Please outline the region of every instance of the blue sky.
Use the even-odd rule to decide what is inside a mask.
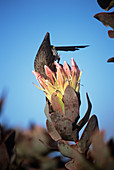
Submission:
[[[1,121],[11,127],[20,126],[25,128],[28,127],[30,122],[32,122],[45,127],[46,118],[44,114],[45,98],[43,92],[37,89],[32,83],[38,84],[32,72],[34,69],[34,60],[38,49],[47,31],[50,33],[50,40],[53,45],[90,45],[89,47],[75,52],[60,52],[61,59],[61,63],[63,63],[65,59],[70,65],[70,61],[73,56],[81,71],[83,70],[81,81],[82,85],[80,89],[81,97],[81,103],[80,114],[81,118],[85,113],[87,108],[86,93],[87,91],[93,106],[91,114],[96,114],[98,118],[100,129],[105,129],[106,133],[106,138],[114,137],[114,128],[113,124],[114,118],[114,80],[113,76],[114,70],[114,64],[108,63],[106,62],[108,58],[113,57],[114,53],[114,39],[110,39],[107,34],[108,28],[98,21],[93,16],[99,12],[104,12],[98,5],[96,0],[91,1],[89,0],[60,0],[56,1],[36,0],[0,0],[0,79],[1,77],[0,86],[0,93],[1,95],[3,90],[7,92],[7,96]]]

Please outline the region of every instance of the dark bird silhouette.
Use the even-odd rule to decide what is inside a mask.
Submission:
[[[59,62],[60,58],[57,52],[58,51],[72,51],[79,50],[79,48],[83,48],[88,47],[88,45],[82,46],[54,46],[50,44],[50,36],[48,32],[47,32],[41,45],[38,51],[35,59],[34,64],[35,71],[39,73],[45,78],[46,78],[46,75],[44,69],[44,65],[46,65],[54,72],[56,71],[55,64],[54,66],[54,61],[57,60],[58,60]]]

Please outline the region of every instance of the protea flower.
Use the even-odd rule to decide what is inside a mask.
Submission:
[[[44,91],[46,96],[51,103],[51,97],[54,92],[56,92],[58,97],[62,100],[64,93],[65,90],[68,85],[70,85],[78,94],[80,86],[80,81],[81,73],[78,67],[73,58],[72,57],[71,62],[72,70],[70,67],[65,61],[63,66],[59,64],[55,61],[54,63],[56,67],[56,73],[52,72],[50,68],[47,66],[46,65],[44,66],[46,75],[47,75],[48,79],[46,79],[39,74],[38,72],[34,71],[33,72],[33,73],[36,77],[41,87],[42,88],[40,88],[37,86],[38,88]],[[34,85],[36,86],[35,83]]]
[[[76,63],[72,57],[71,62],[72,69],[65,61],[63,66],[59,64],[55,61],[54,63],[56,67],[56,73],[52,72],[48,66],[44,65],[46,75],[50,79],[46,79],[43,77],[37,72],[33,71],[33,73],[36,77],[41,87],[40,89],[43,90],[46,96],[52,105],[53,111],[50,115],[49,111],[49,107],[47,103],[45,111],[48,121],[47,119],[47,127],[49,132],[51,136],[54,140],[64,139],[69,140],[76,140],[77,142],[78,136],[78,132],[76,136],[76,133],[77,129],[73,125],[78,121],[79,117],[79,110],[80,102],[79,95],[80,81],[81,73]],[[53,130],[49,129],[52,128]]]
[[[78,122],[79,118],[80,118],[79,114],[80,102],[80,92],[79,94],[81,72],[72,57],[71,62],[72,69],[65,61],[63,66],[55,62],[56,68],[56,73],[52,72],[49,67],[45,66],[44,65],[46,76],[47,74],[48,80],[43,77],[38,73],[34,71],[33,72],[33,73],[36,77],[41,87],[40,89],[43,90],[46,96],[50,102],[52,107],[52,111],[50,113],[49,106],[50,106],[48,102],[46,103],[45,112],[47,119],[47,123],[46,121],[48,131],[51,137],[56,141],[62,139],[70,141],[74,141],[76,142],[81,153],[85,152],[88,148],[90,144],[90,140],[89,139],[94,131],[98,128],[98,124],[96,116],[94,115],[89,119],[90,114],[92,106],[87,93],[88,108],[86,113],[84,117]],[[83,134],[82,135],[80,141],[79,138],[79,132],[81,129],[87,122],[87,125]]]

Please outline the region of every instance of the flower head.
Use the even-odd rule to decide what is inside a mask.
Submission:
[[[51,106],[47,103],[45,108],[45,112],[47,119],[47,128],[49,133],[54,140],[64,139],[67,140],[73,140],[77,141],[78,139],[78,130],[76,124],[79,118],[80,97],[78,96],[80,85],[80,81],[81,73],[76,63],[72,57],[71,62],[71,67],[65,62],[64,62],[63,66],[58,63],[55,61],[54,63],[56,68],[56,72],[52,72],[52,71],[49,67],[45,65],[44,67],[47,78],[47,80],[43,77],[37,72],[33,71],[33,73],[36,77],[41,87],[40,89],[43,90],[46,96],[50,102],[52,107],[52,109],[50,113],[49,106]]]
[[[40,89],[43,90],[46,96],[51,103],[51,97],[54,92],[56,92],[58,97],[61,99],[63,98],[64,92],[67,86],[70,85],[77,93],[79,92],[80,84],[80,79],[82,72],[81,73],[76,63],[72,57],[71,61],[71,63],[72,69],[65,61],[63,66],[58,63],[55,61],[54,63],[56,67],[56,73],[52,72],[50,68],[49,67],[45,65],[44,67],[46,75],[47,75],[48,79],[46,79],[39,74],[38,72],[34,71],[33,72],[33,73],[36,77],[41,87]],[[39,88],[38,85],[37,87]]]

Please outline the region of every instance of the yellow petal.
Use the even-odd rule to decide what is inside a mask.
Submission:
[[[60,69],[57,69],[57,79],[61,93],[63,94],[64,92],[64,88],[63,90],[64,84],[63,79]]]
[[[55,88],[47,79],[46,84],[48,88],[48,90],[50,94],[54,93],[56,89]]]
[[[77,75],[77,77],[79,77],[80,71],[78,66],[73,58],[71,58],[71,62],[72,70],[74,70],[74,71]]]
[[[71,86],[75,89],[76,88],[77,80],[75,71],[73,69],[72,74],[72,78],[71,82],[72,82]]]
[[[64,105],[63,100],[62,102],[61,98],[58,97],[58,101],[61,106],[62,110],[62,113],[65,114]]]
[[[69,84],[69,81],[67,79],[64,84],[64,92],[66,88]]]
[[[39,89],[43,91],[45,90],[42,88],[41,88],[34,83],[32,84],[35,86]]]
[[[82,72],[81,70],[78,80],[76,90],[76,92],[79,92],[80,86],[80,80],[82,73]]]

